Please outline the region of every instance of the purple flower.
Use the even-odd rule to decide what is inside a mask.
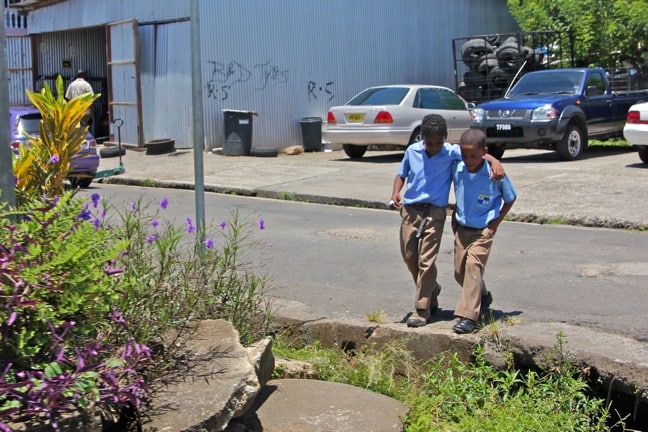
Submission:
[[[97,218],[95,218],[93,222],[94,226],[98,229],[100,226],[100,220]]]
[[[264,230],[265,228],[265,221],[262,219],[260,219],[258,223],[259,227],[260,230]]]
[[[168,200],[167,198],[163,198],[160,202],[160,206],[162,209],[166,209],[168,206]]]
[[[56,154],[54,154],[49,160],[49,162],[55,164],[59,162],[59,156]]]
[[[226,221],[223,221],[218,225],[222,228],[220,229],[225,229],[227,226],[228,225]]]
[[[213,238],[210,238],[204,241],[203,242],[203,243],[207,249],[213,249],[214,247],[214,242]]]
[[[149,235],[146,240],[149,244],[151,244],[160,237],[158,233],[154,233],[150,235]]]
[[[186,229],[189,234],[195,233],[196,230],[192,220],[190,217],[187,217],[186,219],[187,225],[187,229]]]
[[[92,217],[91,211],[86,208],[84,208],[81,212],[79,216],[81,219],[87,221],[91,219]]]
[[[15,321],[17,317],[17,314],[14,310],[9,316],[7,323],[8,326],[11,326]]]
[[[135,202],[132,202],[130,206],[130,210],[133,214],[134,213],[137,211],[137,207]]]
[[[91,198],[94,208],[97,208],[99,202],[100,196],[98,193],[93,193],[91,196]]]
[[[154,228],[157,228],[159,224],[160,223],[156,220],[153,220],[151,223]]]

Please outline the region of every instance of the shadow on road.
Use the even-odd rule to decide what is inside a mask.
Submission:
[[[560,159],[555,151],[547,150],[538,150],[538,154],[527,154],[510,156],[505,153],[502,159],[502,163],[554,163],[558,162],[571,163],[576,163],[579,161],[563,161]],[[588,147],[579,160],[585,160],[616,155],[636,151],[632,148],[620,147],[598,146]]]
[[[333,160],[343,162],[377,163],[392,163],[401,161],[404,153],[401,151],[399,152],[392,152],[388,153],[380,152],[368,152],[361,158],[357,159],[353,159],[346,157],[342,157]]]

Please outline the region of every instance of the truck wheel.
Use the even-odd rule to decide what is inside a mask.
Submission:
[[[501,160],[505,151],[505,147],[501,145],[490,145],[492,146],[488,146],[488,153],[494,157],[498,160]]]
[[[648,165],[648,147],[644,146],[639,146],[641,147],[637,147],[639,157],[643,163],[647,163]]]
[[[578,159],[582,154],[586,146],[586,142],[582,130],[577,126],[573,124],[568,125],[562,140],[557,143],[556,150],[561,160],[569,161]]]
[[[354,145],[349,144],[345,144],[344,143],[343,148],[346,154],[352,159],[358,159],[362,157],[365,153],[368,147],[364,146]]]

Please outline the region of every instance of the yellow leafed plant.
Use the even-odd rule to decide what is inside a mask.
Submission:
[[[32,103],[41,113],[42,119],[40,123],[38,136],[27,136],[29,145],[20,147],[19,156],[14,162],[14,174],[16,178],[16,197],[19,204],[34,197],[46,196],[51,197],[63,195],[64,187],[64,181],[70,170],[73,156],[79,152],[86,138],[88,126],[80,127],[80,122],[86,111],[101,94],[83,94],[69,101],[65,101],[63,80],[60,74],[56,80],[57,98],[53,95],[47,83],[39,93],[27,90],[27,95]]]

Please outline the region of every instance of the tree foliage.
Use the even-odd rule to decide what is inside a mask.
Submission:
[[[648,2],[644,0],[508,0],[509,10],[523,31],[554,30],[573,35],[575,63],[581,66],[598,66],[611,67],[617,65],[640,67],[648,63]]]

